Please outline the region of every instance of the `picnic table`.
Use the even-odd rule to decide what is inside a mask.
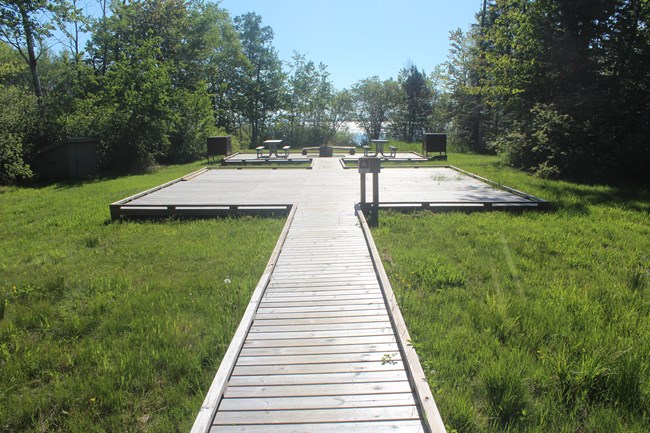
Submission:
[[[393,146],[388,146],[390,149],[390,155],[384,155],[384,146],[390,141],[386,140],[374,139],[376,140],[370,140],[370,142],[375,144],[375,152],[373,156],[377,156],[380,154],[384,156],[396,157],[397,147]],[[368,157],[368,152],[370,148],[369,146],[364,146],[364,155]]]
[[[267,140],[262,143],[269,148],[269,156],[273,155],[273,154],[277,157],[279,157],[278,152],[278,148],[281,143],[282,143],[282,140]]]

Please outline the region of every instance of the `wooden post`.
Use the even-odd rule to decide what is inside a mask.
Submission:
[[[371,221],[371,225],[376,227],[378,224],[378,214],[379,192],[379,173],[374,171],[373,176],[373,199],[372,208]]]
[[[373,173],[373,201],[370,207],[369,224],[375,226],[378,224],[378,206],[379,198],[378,175],[381,169],[381,159],[376,157],[364,157],[359,159],[358,166],[359,172],[361,175],[361,209],[363,210],[366,206],[366,183],[365,174],[369,173]]]

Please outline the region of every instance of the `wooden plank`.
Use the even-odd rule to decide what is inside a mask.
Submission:
[[[362,255],[367,254],[366,246],[349,246],[337,245],[333,243],[326,243],[324,244],[315,242],[311,245],[305,245],[304,247],[294,246],[288,246],[282,250],[284,254],[290,257],[296,255],[302,258],[307,258],[315,256],[318,257],[326,257],[329,251],[336,251],[343,254],[352,255],[357,254]]]
[[[412,420],[402,421],[369,422],[361,423],[357,422],[345,423],[318,423],[296,424],[254,425],[230,426],[213,426],[209,433],[320,433],[397,433],[423,433],[423,428],[421,422]]]
[[[290,374],[292,375],[297,374],[340,373],[396,371],[401,371],[405,368],[401,362],[391,358],[390,362],[375,361],[352,363],[335,363],[313,364],[289,364],[277,365],[255,366],[244,366],[237,364],[232,373],[233,376],[256,376]]]
[[[326,330],[308,331],[294,331],[272,332],[249,332],[247,341],[260,340],[302,339],[313,339],[332,338],[351,337],[374,336],[393,336],[394,332],[392,327],[372,327],[374,328],[356,329]]]
[[[276,355],[297,356],[323,354],[365,353],[369,352],[386,353],[391,354],[396,352],[400,353],[396,342],[381,343],[359,344],[350,344],[314,346],[297,346],[275,347],[244,347],[241,352],[241,356],[269,356]]]
[[[269,283],[276,289],[280,288],[289,289],[301,289],[318,290],[322,289],[335,290],[346,290],[352,288],[356,289],[361,288],[379,288],[378,282],[369,280],[365,281],[342,281],[300,282],[302,281],[294,282],[284,282],[275,280]]]
[[[287,255],[281,257],[278,262],[278,266],[308,267],[316,267],[320,268],[328,266],[337,267],[344,267],[367,266],[370,256],[369,252],[364,254],[352,255],[347,255],[343,258],[333,257],[323,257],[319,259],[306,260],[303,255],[296,258],[293,258]]]
[[[343,337],[319,338],[289,339],[263,340],[253,340],[247,339],[244,344],[245,348],[260,347],[271,347],[275,348],[288,347],[319,346],[329,346],[358,344],[362,345],[373,344],[383,344],[392,343],[396,340],[394,334],[389,335],[375,336]]]
[[[396,351],[387,353],[379,351],[360,353],[338,353],[334,354],[300,355],[281,355],[259,356],[245,356],[243,352],[237,360],[237,366],[270,365],[310,364],[334,363],[341,362],[381,362],[387,354],[393,361],[401,361],[401,356],[395,345]]]
[[[310,313],[316,313],[318,314],[330,312],[343,312],[366,311],[368,310],[373,311],[382,310],[384,307],[384,302],[374,301],[366,301],[362,303],[361,301],[355,301],[355,304],[324,306],[319,307],[299,306],[294,307],[284,305],[268,307],[260,307],[258,311],[260,315],[273,314]]]
[[[383,300],[382,292],[375,288],[374,293],[363,293],[357,294],[357,292],[350,293],[348,292],[336,294],[326,295],[319,292],[312,292],[311,296],[306,296],[300,292],[291,294],[291,293],[284,292],[285,296],[274,296],[274,292],[267,294],[264,298],[264,302],[269,305],[278,303],[294,305],[299,304],[303,305],[306,302],[341,302],[375,300]]]
[[[263,313],[259,313],[255,316],[257,320],[284,319],[300,319],[323,318],[329,318],[342,317],[346,318],[381,315],[383,318],[383,313],[382,309],[363,309],[365,310],[343,311],[324,311],[302,312]]]
[[[274,288],[268,288],[268,292],[265,292],[265,296],[270,302],[276,299],[281,299],[285,297],[290,298],[311,297],[315,296],[330,297],[333,299],[346,299],[346,297],[373,295],[371,296],[383,295],[379,287],[371,288],[348,288],[344,293],[336,289],[332,290],[328,289],[303,290],[285,289],[273,287]]]
[[[336,291],[330,291],[326,290],[318,291],[285,291],[272,288],[267,288],[264,298],[268,302],[285,298],[294,299],[308,297],[306,298],[319,296],[324,299],[327,297],[331,299],[350,299],[355,296],[367,296],[365,295],[376,296],[378,295],[383,296],[381,291],[379,288],[373,289],[367,289],[347,290],[343,293]]]
[[[229,386],[268,386],[275,385],[279,386],[294,385],[329,384],[341,384],[360,383],[393,382],[407,380],[406,372],[402,371],[364,372],[305,374],[283,375],[243,376],[231,376],[229,382]]]
[[[287,308],[310,307],[348,306],[353,305],[384,304],[384,299],[380,296],[367,296],[363,297],[357,297],[349,299],[319,299],[318,297],[314,297],[310,300],[298,299],[293,299],[289,298],[282,301],[272,300],[266,300],[260,304],[260,308]]]
[[[306,318],[274,319],[266,319],[257,315],[254,322],[255,326],[265,326],[270,325],[277,326],[294,324],[299,325],[337,324],[345,323],[354,326],[358,323],[383,322],[390,319],[389,318],[386,312],[378,312],[375,314],[359,315],[357,314],[353,316],[349,314],[342,317],[338,316]]]
[[[378,283],[368,284],[340,285],[337,284],[333,285],[323,285],[315,286],[299,285],[294,283],[290,284],[278,284],[276,281],[273,286],[268,288],[273,292],[294,291],[298,292],[305,291],[342,291],[365,290],[377,290],[380,288]]]
[[[321,324],[293,325],[268,325],[264,326],[256,322],[255,321],[248,334],[262,332],[260,333],[273,332],[294,332],[317,331],[325,331],[348,330],[352,328],[356,330],[382,328],[387,328],[392,330],[392,324],[388,321],[384,321],[380,322],[376,322],[356,323],[353,325],[349,323]]]
[[[231,411],[262,410],[285,410],[308,409],[324,409],[347,408],[397,406],[411,406],[416,403],[411,392],[407,393],[398,393],[363,395],[327,396],[307,397],[283,397],[261,398],[229,398],[223,399],[218,410]]]
[[[280,281],[287,284],[296,283],[300,284],[302,287],[310,284],[316,284],[321,282],[330,283],[336,283],[341,285],[352,284],[356,282],[365,283],[373,283],[377,281],[376,275],[373,273],[368,273],[359,275],[351,274],[344,274],[337,273],[333,274],[325,274],[318,276],[313,274],[295,275],[293,277],[274,275],[271,281]]]
[[[287,255],[281,257],[278,263],[278,266],[285,267],[289,266],[293,268],[316,268],[322,270],[326,270],[330,267],[335,268],[368,268],[370,256],[368,252],[364,252],[363,254],[347,254],[341,257],[335,256],[320,255],[311,258],[311,260],[306,260],[303,255],[296,259],[293,258]]]
[[[348,280],[352,278],[357,279],[367,279],[376,280],[376,275],[373,270],[359,271],[359,270],[343,272],[338,270],[326,271],[320,271],[316,272],[310,271],[304,272],[293,269],[289,269],[285,271],[276,269],[274,272],[274,279],[289,280],[297,279],[301,280],[310,279],[321,280],[319,279],[336,280]]]
[[[215,417],[213,425],[270,424],[302,423],[347,422],[361,422],[381,420],[419,420],[419,414],[415,406],[395,406],[395,407],[361,408],[319,409],[275,411],[225,411],[219,410]]]
[[[402,381],[382,382],[352,382],[335,384],[291,385],[279,385],[273,386],[269,385],[253,386],[230,386],[225,390],[224,398],[276,397],[296,397],[317,396],[360,395],[411,392],[411,387],[407,379]]]

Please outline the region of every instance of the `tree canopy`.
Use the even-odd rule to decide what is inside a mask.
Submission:
[[[348,89],[335,89],[326,66],[296,51],[289,62],[282,62],[273,44],[274,31],[255,12],[233,17],[218,4],[196,0],[100,0],[100,16],[84,17],[76,0],[0,1],[0,99],[23,109],[20,117],[10,110],[1,110],[0,182],[6,183],[32,175],[29,165],[41,148],[69,136],[90,135],[99,137],[102,168],[123,170],[194,159],[204,154],[206,137],[217,133],[234,135],[237,146],[254,147],[267,138],[281,138],[294,147],[332,142],[352,144],[347,125],[354,122],[365,132],[365,139],[384,137],[412,142],[421,140],[423,132],[446,132],[454,150],[499,154],[511,165],[547,177],[596,179],[647,178],[650,93],[650,5],[645,0],[485,0],[469,30],[451,31],[448,61],[427,72],[410,63],[397,72],[396,79],[362,78]],[[59,53],[52,50],[54,30],[63,35]]]

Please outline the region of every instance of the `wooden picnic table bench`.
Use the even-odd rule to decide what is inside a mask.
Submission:
[[[267,140],[263,142],[263,144],[268,146],[269,150],[269,155],[270,157],[273,153],[277,157],[279,156],[277,151],[278,147],[282,142],[282,140]]]

